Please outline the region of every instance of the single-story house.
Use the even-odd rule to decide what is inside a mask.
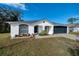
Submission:
[[[79,24],[69,24],[68,27],[69,27],[69,31],[78,32],[79,32]]]
[[[38,33],[38,35],[41,31],[46,30],[47,30],[49,35],[55,34],[58,33],[68,33],[69,32],[68,27],[68,26],[64,24],[54,23],[56,22],[51,22],[47,20],[37,20],[33,21],[18,21],[10,22],[6,22],[10,24],[10,28],[11,38],[15,38],[16,35],[25,34],[29,34],[27,33],[31,34]]]

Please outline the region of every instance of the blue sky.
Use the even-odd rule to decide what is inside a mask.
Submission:
[[[24,4],[0,4],[0,6],[5,5],[3,6],[8,6],[14,8],[22,10],[23,14],[22,12],[22,19],[27,20],[37,20],[45,18],[49,19],[48,20],[60,23],[67,23],[67,19],[71,17],[75,17],[79,18],[79,4],[77,3],[28,3]]]

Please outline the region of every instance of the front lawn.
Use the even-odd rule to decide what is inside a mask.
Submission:
[[[0,34],[0,55],[16,55],[14,56],[19,55],[17,56],[22,55],[20,56],[24,55],[23,56],[25,55],[26,56],[30,55],[28,56],[41,56],[46,55],[44,56],[48,55],[53,56],[58,56],[56,55],[61,56],[66,55],[66,56],[70,55],[74,55],[74,51],[73,53],[72,48],[74,48],[74,47],[79,45],[79,42],[74,41],[66,38],[61,37],[55,38],[57,37],[52,38],[38,39],[30,38],[32,39],[21,39],[11,40],[9,36],[10,36],[9,33],[4,34],[6,33],[2,34]]]
[[[70,34],[79,35],[79,32],[70,32]]]

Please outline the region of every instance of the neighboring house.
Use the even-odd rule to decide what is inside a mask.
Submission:
[[[73,32],[79,32],[79,27],[75,27]]]
[[[57,33],[68,33],[69,32],[68,27],[67,25],[57,23],[51,22],[47,20],[38,20],[34,21],[22,21],[10,22],[6,22],[10,24],[11,38],[15,38],[15,35],[26,34],[31,34],[38,33],[38,35],[41,31],[46,30],[47,30],[49,35],[51,35]]]
[[[69,31],[78,32],[79,32],[79,24],[71,24],[67,25],[69,26]]]

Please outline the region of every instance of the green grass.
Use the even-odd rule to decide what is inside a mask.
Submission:
[[[79,44],[79,42],[74,41],[66,38],[61,37],[55,38],[57,37],[52,38],[38,39],[30,38],[32,39],[21,39],[11,40],[9,36],[10,36],[9,33],[3,33],[5,34],[0,34],[0,55],[5,55],[3,56],[9,55],[7,56],[11,55],[12,57],[12,55],[17,56],[15,55],[20,56],[31,56],[29,55],[34,56],[45,56],[43,55],[47,56],[45,55],[52,56],[65,56],[74,55],[71,53],[71,49],[69,49],[75,47],[73,46],[78,46]]]
[[[79,35],[79,32],[70,32],[70,34]]]

